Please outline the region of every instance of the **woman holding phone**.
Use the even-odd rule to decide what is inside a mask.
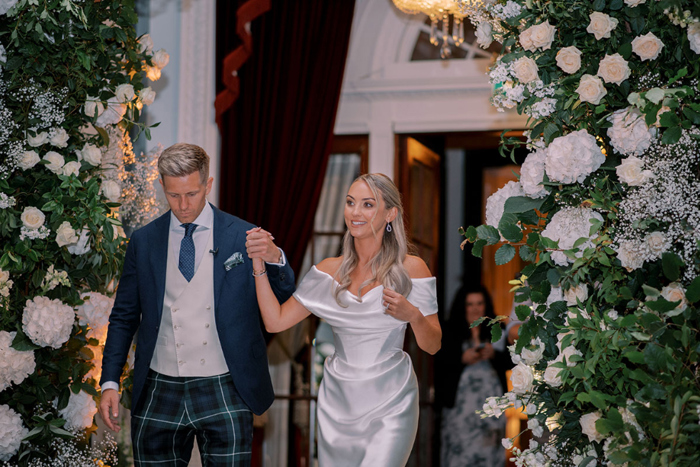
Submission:
[[[505,419],[483,418],[474,412],[481,409],[487,397],[503,395],[506,391],[505,370],[508,366],[508,356],[505,350],[505,339],[492,345],[490,328],[484,324],[470,329],[471,324],[483,316],[491,318],[495,317],[490,296],[485,287],[464,287],[459,290],[453,304],[445,330],[442,350],[438,353],[436,390],[438,402],[442,404],[441,445],[441,467],[468,466],[472,467],[505,465],[505,451],[501,444],[505,431]]]

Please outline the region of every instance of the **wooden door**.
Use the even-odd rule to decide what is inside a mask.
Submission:
[[[415,249],[412,253],[422,258],[435,276],[439,273],[440,203],[441,177],[440,156],[414,138],[403,136],[399,136],[398,141],[397,175],[396,180],[403,199],[408,240],[412,243]],[[411,356],[419,384],[420,414],[418,433],[407,467],[430,466],[433,462],[433,440],[435,433],[433,406],[434,399],[433,372],[433,358],[419,348],[412,333],[409,331],[404,350]]]

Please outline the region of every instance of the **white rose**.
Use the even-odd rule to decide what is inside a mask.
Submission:
[[[649,234],[645,239],[646,245],[651,253],[653,253],[656,257],[660,257],[663,253],[667,251],[670,245],[669,242],[663,232],[656,231]]]
[[[0,269],[0,284],[7,282],[9,279],[10,275],[8,271],[3,271],[5,270]]]
[[[548,385],[553,387],[557,387],[561,386],[563,382],[560,375],[563,370],[564,369],[556,367],[553,365],[560,362],[557,358],[557,360],[550,362],[545,371],[543,376],[544,380]]]
[[[538,79],[538,67],[535,61],[529,57],[521,57],[512,64],[513,73],[518,80],[523,83],[526,84]]]
[[[654,137],[654,133],[646,124],[644,116],[636,107],[630,107],[616,111],[607,118],[612,123],[612,127],[608,128],[607,132],[611,144],[615,150],[619,153],[627,155],[642,155],[649,147]],[[651,173],[647,171],[644,176],[651,177]]]
[[[628,78],[631,72],[627,61],[618,53],[611,55],[607,55],[600,61],[599,68],[597,75],[601,77],[606,83],[620,84]]]
[[[521,176],[520,180],[522,188],[525,194],[532,198],[541,198],[545,196],[549,193],[546,188],[542,185],[545,171],[546,149],[538,147],[535,151],[530,153],[526,158],[521,167]]]
[[[152,81],[154,81],[154,82],[159,80],[161,76],[161,70],[158,68],[154,66],[146,66],[147,78]]]
[[[21,169],[25,170],[29,169],[33,167],[41,160],[39,156],[36,151],[33,150],[29,151],[25,151],[22,155],[20,159],[17,164]]]
[[[624,3],[631,7],[635,7],[646,2],[646,0],[624,0]]]
[[[84,160],[94,166],[99,166],[101,162],[102,154],[99,148],[91,144],[86,143],[83,147],[79,154],[82,160]]]
[[[577,182],[582,183],[587,176],[596,171],[605,161],[605,157],[597,144],[596,139],[585,130],[580,130],[554,139],[548,147],[545,163],[545,169],[548,177],[552,181],[568,184]]]
[[[154,66],[161,70],[169,63],[169,55],[165,49],[160,49],[156,51],[151,60]]]
[[[70,222],[64,221],[58,228],[56,231],[56,242],[60,248],[61,247],[78,241],[79,237],[76,235],[76,231],[72,228]]]
[[[644,164],[642,160],[634,156],[630,156],[623,160],[620,165],[616,168],[616,172],[620,181],[629,185],[630,186],[641,186],[653,177],[652,171],[646,170],[642,170]]]
[[[24,226],[28,229],[36,230],[43,226],[45,221],[45,216],[43,212],[35,207],[29,206],[26,207],[21,215],[21,219]]]
[[[659,55],[664,45],[660,39],[650,32],[645,35],[636,37],[632,42],[632,51],[639,56],[642,61],[651,60],[655,60]]]
[[[685,294],[685,290],[681,284],[677,282],[674,282],[664,287],[661,291],[661,296],[669,302],[673,302],[680,301],[680,303],[675,309],[682,311],[686,310],[688,306],[688,302]]]
[[[553,41],[556,30],[557,29],[547,21],[536,25],[529,27],[530,33],[529,37],[534,47],[544,50],[550,49]]]
[[[604,436],[599,433],[596,428],[595,423],[597,420],[601,418],[601,413],[597,411],[597,412],[587,414],[582,416],[580,420],[580,424],[582,428],[582,432],[587,436],[590,442],[594,442],[595,441],[599,442],[603,440]]]
[[[476,40],[480,47],[487,49],[491,44],[493,40],[492,28],[491,24],[487,21],[483,21],[478,24],[476,30]]]
[[[687,27],[687,36],[691,50],[695,52],[696,54],[700,54],[700,21],[695,23],[691,24]]]
[[[63,344],[69,340],[75,319],[75,312],[70,306],[66,305],[56,298],[52,300],[47,297],[42,296],[38,296],[31,300],[27,300],[22,316],[23,330],[33,343],[42,347],[50,347],[56,349],[60,348]]]
[[[618,24],[618,20],[609,16],[609,15],[599,12],[594,12],[589,15],[590,21],[586,31],[594,35],[597,40],[611,37],[611,31],[615,29]]]
[[[117,182],[110,180],[103,180],[101,187],[101,192],[109,201],[114,203],[118,202],[121,195],[121,188]]]
[[[524,196],[524,192],[520,183],[513,181],[509,181],[505,186],[498,190],[487,199],[486,206],[486,223],[494,227],[498,228],[499,223],[504,211],[505,203],[509,198],[519,196]]]
[[[584,355],[580,351],[575,348],[573,344],[567,347],[563,350],[561,355],[566,359],[566,364],[568,367],[572,367],[576,366],[576,362],[572,361],[572,356],[577,356],[581,357]]]
[[[511,380],[513,387],[513,392],[517,394],[524,394],[530,392],[533,387],[534,375],[531,368],[523,363],[519,363],[512,371]]]
[[[138,48],[137,46],[138,53],[143,54],[141,53],[151,54],[154,44],[152,39],[149,34],[145,34],[138,39]]]
[[[91,249],[89,242],[90,236],[90,231],[86,228],[82,228],[78,233],[79,237],[77,241],[66,246],[68,251],[73,255],[79,256],[84,254],[90,251]]]
[[[149,87],[143,88],[139,93],[139,97],[143,104],[148,106],[152,104],[154,101],[156,95],[155,90],[154,92],[150,86]]]
[[[638,245],[632,242],[621,242],[616,250],[617,256],[621,263],[622,267],[630,271],[641,268],[644,262],[645,245]]]
[[[598,105],[602,99],[607,93],[607,91],[601,79],[596,76],[585,74],[581,78],[579,85],[576,91],[579,95],[580,100],[583,102],[587,102]]]
[[[588,288],[586,284],[582,283],[570,288],[564,292],[564,297],[567,303],[567,306],[576,306],[579,301],[583,303],[588,297]]]
[[[556,58],[557,65],[565,72],[569,74],[573,74],[579,70],[581,66],[581,56],[582,52],[575,46],[571,46],[560,49],[557,53]]]
[[[536,48],[532,40],[532,29],[528,28],[519,34],[519,39],[522,47],[527,51],[534,52]]]
[[[36,134],[36,136],[27,136],[27,142],[29,146],[34,147],[38,147],[44,144],[49,141],[49,136],[47,132],[41,132]]]
[[[118,102],[123,103],[130,102],[135,96],[134,87],[130,84],[122,84],[116,87],[115,94]]]
[[[69,136],[65,129],[61,128],[52,131],[53,135],[50,138],[50,142],[53,146],[61,148],[67,147],[67,143]]]
[[[522,350],[520,355],[524,363],[528,365],[533,366],[537,364],[541,359],[543,355],[545,347],[544,343],[538,337],[532,341],[529,346],[524,346]]]
[[[79,174],[80,168],[81,166],[79,162],[76,161],[72,161],[65,164],[62,169],[62,174],[66,176],[72,176],[70,175],[78,176]]]
[[[62,174],[62,170],[65,163],[64,157],[58,153],[54,151],[50,151],[44,156],[43,160],[50,162],[46,166],[47,169],[58,175]]]
[[[99,99],[94,97],[88,96],[84,105],[84,112],[86,116],[91,117],[98,117],[104,112],[105,108],[103,104]]]
[[[104,127],[107,125],[114,125],[119,123],[122,119],[127,109],[126,105],[120,102],[115,95],[107,101],[107,108],[96,120],[95,124],[100,127]]]

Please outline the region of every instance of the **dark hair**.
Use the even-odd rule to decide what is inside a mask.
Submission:
[[[465,285],[459,289],[452,304],[449,317],[447,323],[448,329],[452,330],[462,337],[463,340],[471,340],[470,323],[467,322],[466,315],[466,299],[469,294],[476,293],[480,293],[484,298],[485,307],[484,316],[491,318],[495,318],[495,314],[491,297],[487,289],[481,285],[473,286]],[[480,332],[480,340],[483,342],[491,342],[491,329],[485,322],[479,326]]]

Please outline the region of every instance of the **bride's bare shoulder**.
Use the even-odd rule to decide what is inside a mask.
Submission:
[[[323,260],[316,265],[316,268],[320,271],[335,277],[335,274],[338,270],[342,262],[343,256],[338,256],[340,257],[335,257],[327,258]]]
[[[417,256],[407,255],[405,259],[403,264],[409,275],[412,279],[425,278],[432,277],[432,274],[423,259]]]

